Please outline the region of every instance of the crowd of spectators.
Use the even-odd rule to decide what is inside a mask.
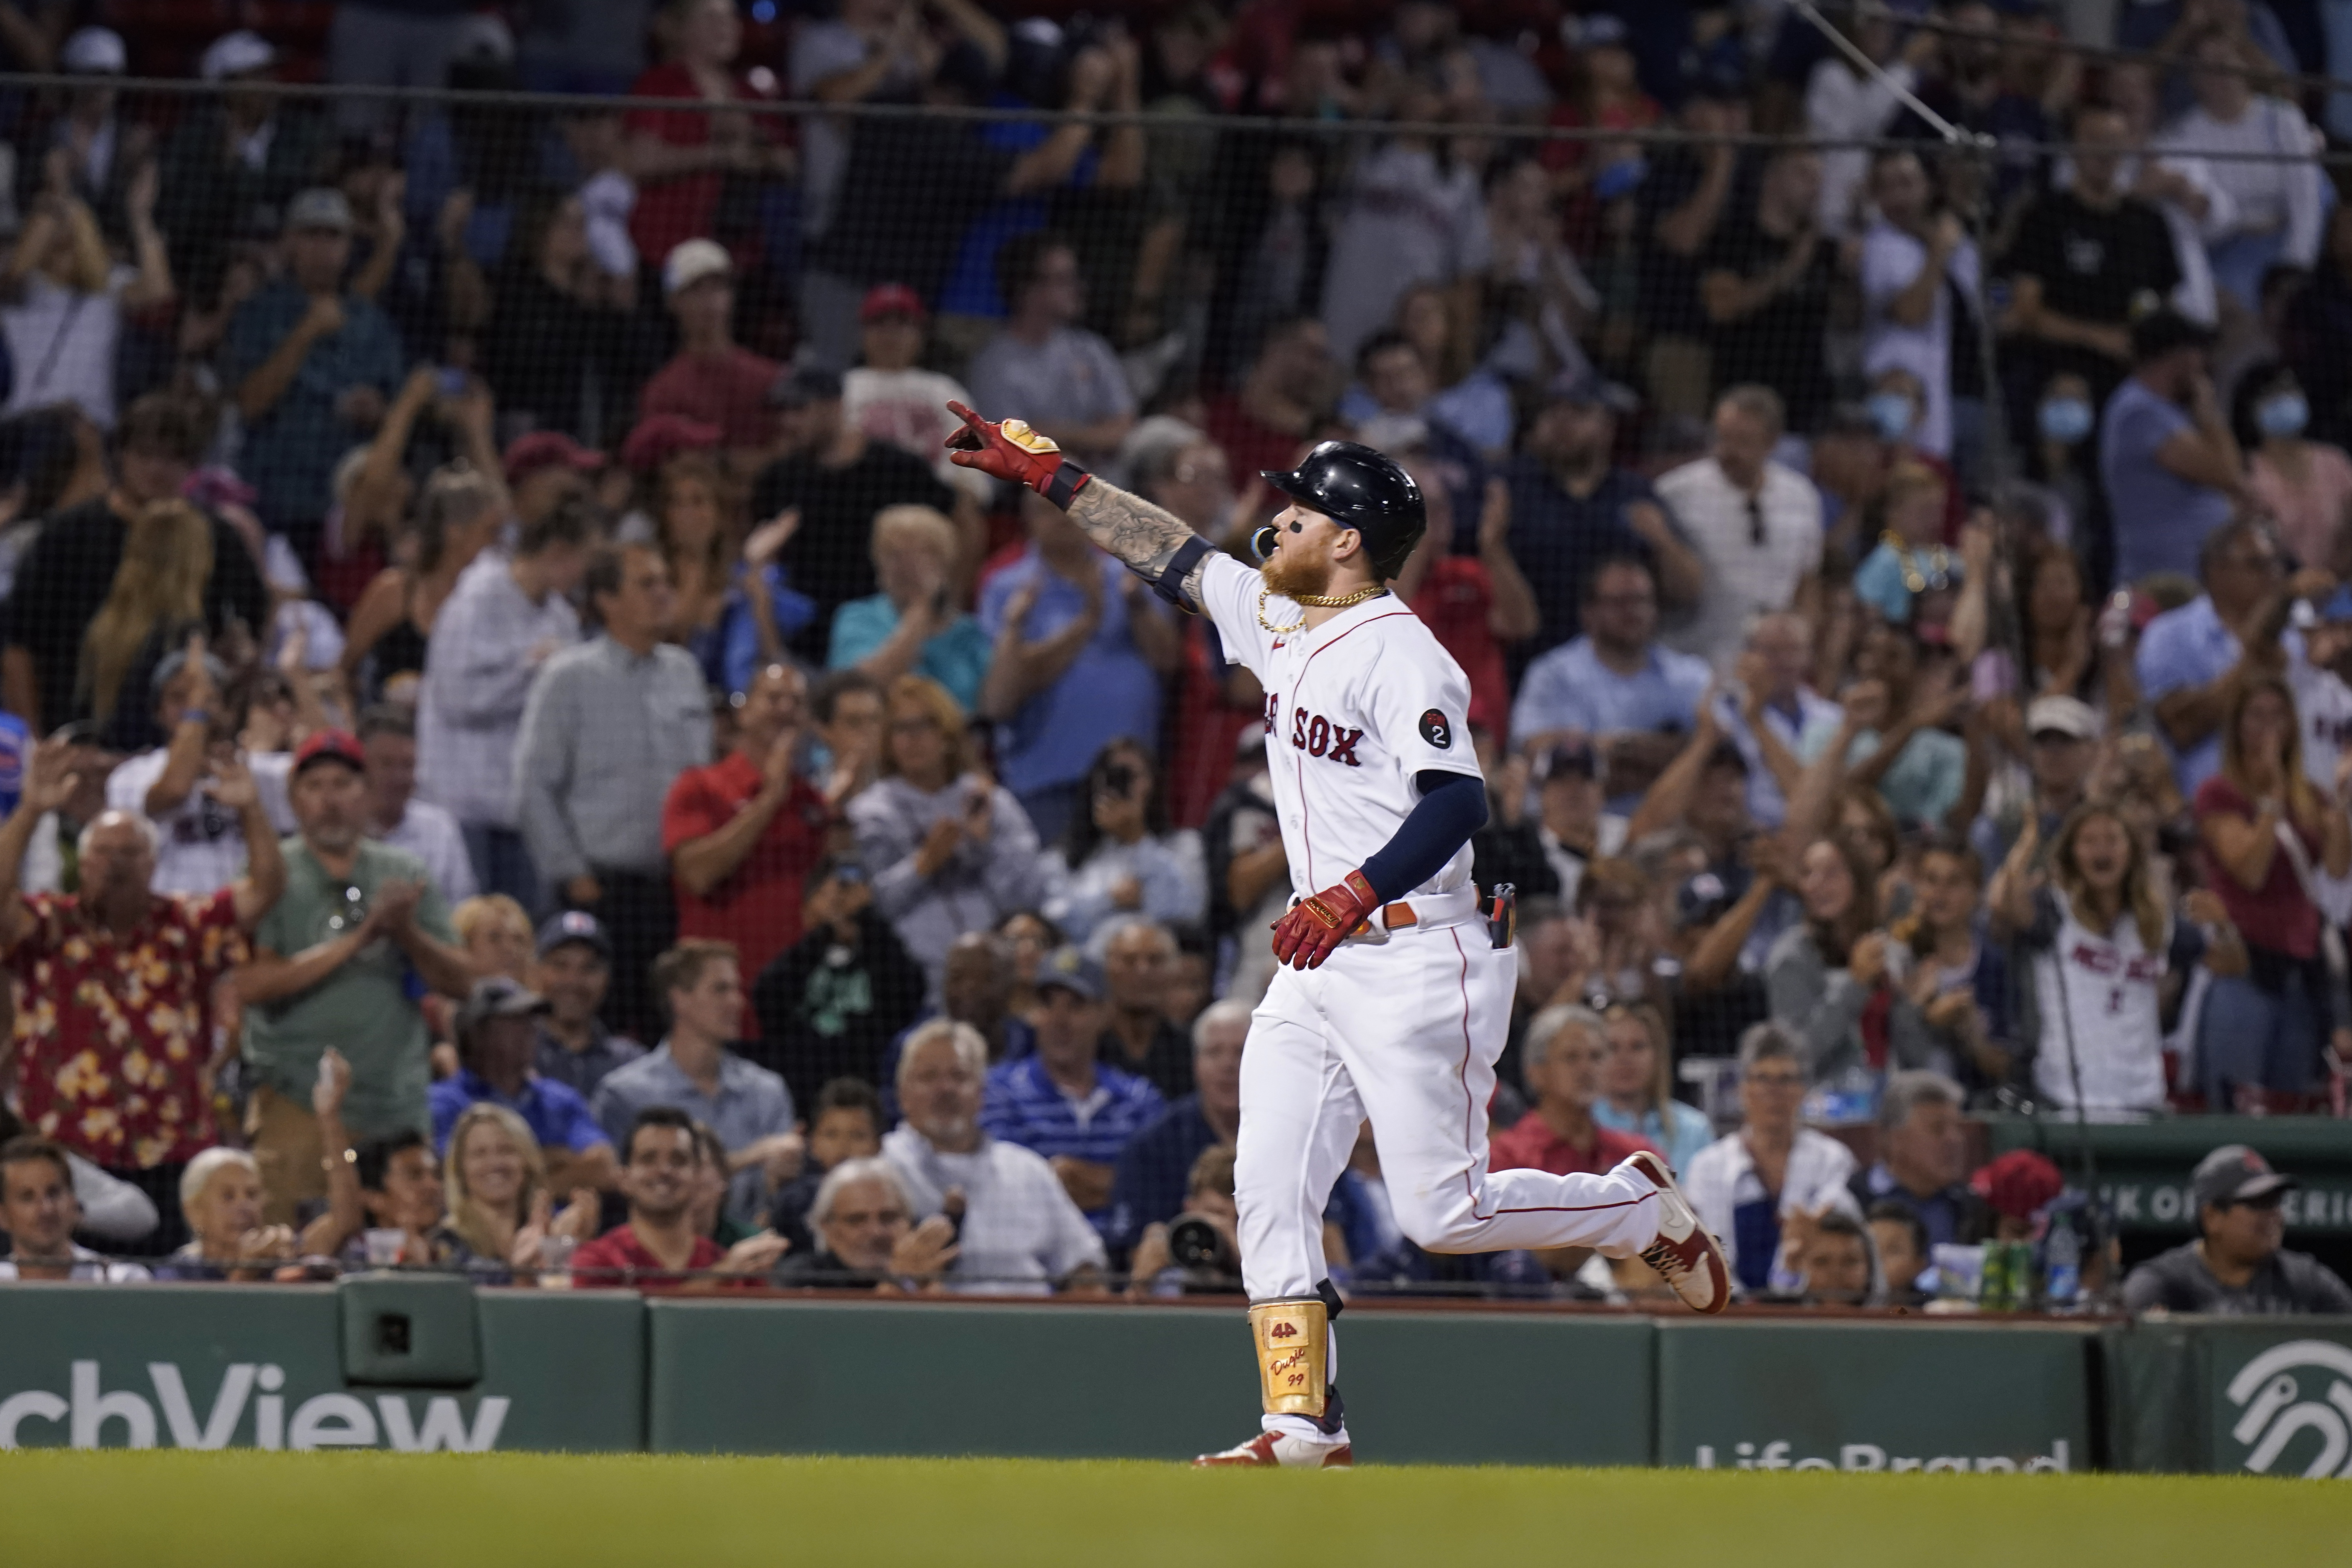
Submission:
[[[2352,1052],[2342,928],[2352,913],[2352,228],[2322,155],[2346,99],[2308,96],[2337,17],[2225,0],[2127,9],[1971,0],[1796,10],[1189,0],[1131,20],[1003,15],[976,0],[540,8],[338,5],[323,36],[134,28],[134,0],[0,5],[0,65],[71,81],[0,85],[0,941],[15,986],[0,1218],[26,1269],[245,1279],[397,1262],[478,1277],[921,1290],[1231,1289],[1239,1060],[1290,879],[1270,798],[1264,693],[1052,506],[944,462],[949,399],[1021,420],[1234,551],[1274,508],[1256,475],[1336,435],[1388,451],[1421,483],[1432,528],[1393,585],[1465,668],[1489,803],[1475,876],[1518,890],[1520,983],[1491,1124],[1495,1163],[1597,1171],[1644,1144],[1668,1155],[1751,1294],[1849,1303],[1935,1294],[1937,1249],[2101,1227],[2053,1171],[1965,1167],[1964,1113],[2031,1108],[2086,1120],[2324,1111]],[[1640,1297],[1641,1267],[1584,1257],[1432,1258],[1401,1237],[1369,1134],[1332,1196],[1329,1256],[1359,1287]],[[2273,1264],[2276,1176],[2198,1175],[2208,1227],[2162,1299],[2313,1296],[2315,1274]],[[312,98],[277,87],[313,79],[455,93]],[[138,74],[199,76],[202,93],[138,92]]]

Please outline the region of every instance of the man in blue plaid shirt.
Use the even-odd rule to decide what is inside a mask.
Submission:
[[[981,1124],[992,1137],[1027,1147],[1048,1160],[1070,1196],[1099,1232],[1109,1225],[1113,1169],[1121,1150],[1140,1130],[1152,1124],[1166,1109],[1162,1095],[1150,1082],[1096,1059],[1106,1020],[1104,981],[1099,966],[1072,947],[1051,954],[1041,965],[1032,1021],[1037,1044],[1033,1054],[999,1064],[988,1073]]]

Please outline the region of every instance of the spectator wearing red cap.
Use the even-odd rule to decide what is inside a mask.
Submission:
[[[580,640],[580,622],[570,598],[584,576],[595,523],[585,497],[551,489],[555,505],[522,519],[512,555],[488,552],[467,568],[436,619],[420,687],[415,731],[418,795],[455,816],[480,888],[514,898],[528,909],[540,907],[541,884],[519,830],[514,801],[513,761],[531,679],[550,658]],[[525,472],[575,479],[583,470],[572,458],[560,456]],[[564,437],[531,436],[523,440],[570,445]]]
[[[607,460],[603,453],[586,447],[560,431],[538,431],[518,437],[508,446],[503,456],[503,468],[512,510],[519,522],[526,527],[551,512],[567,497],[587,498],[592,476],[602,471]]]
[[[187,1162],[215,1140],[207,1079],[213,1055],[215,984],[244,953],[244,940],[283,893],[287,870],[254,781],[233,759],[216,764],[213,799],[241,816],[253,848],[246,875],[207,894],[163,895],[151,890],[158,836],[148,820],[118,811],[100,814],[79,836],[79,894],[16,894],[25,851],[36,824],[72,798],[74,742],[58,736],[42,743],[29,760],[18,805],[0,829],[0,952],[26,1000],[16,1011],[12,1092],[26,1126],[144,1189],[165,1219],[158,1247],[165,1251],[185,1238],[178,1209],[178,1179]]]
[[[1891,1074],[1882,1092],[1877,1113],[1879,1159],[1847,1183],[1857,1212],[1866,1214],[1882,1202],[1898,1202],[1918,1216],[1932,1244],[1974,1244],[1993,1233],[1993,1209],[1962,1178],[1966,1159],[1960,1086],[1938,1072],[1914,1070]]]
[[[428,1034],[418,1001],[424,990],[462,999],[478,975],[457,941],[446,905],[415,856],[366,838],[370,806],[362,747],[348,731],[328,729],[312,733],[295,752],[289,792],[300,834],[283,845],[288,890],[254,929],[251,959],[236,972],[246,1011],[245,1059],[255,1082],[245,1130],[264,1179],[268,1223],[290,1223],[300,1202],[326,1195],[322,1150],[310,1100],[322,1053],[332,1047],[352,1063],[344,1120],[362,1140],[428,1129]]]
[[[771,426],[765,398],[781,368],[776,363],[737,344],[731,321],[736,301],[734,263],[722,247],[707,238],[689,238],[668,250],[663,274],[665,297],[681,334],[678,353],[644,384],[639,405],[641,417],[670,413],[718,426],[729,454],[746,462],[769,445]]]
[[[903,283],[880,283],[866,291],[859,310],[861,363],[843,374],[844,418],[872,440],[899,448],[932,464],[933,472],[943,481],[986,505],[990,482],[985,475],[952,463],[945,443],[960,424],[945,411],[948,401],[971,403],[971,395],[957,379],[920,364],[926,344],[927,314],[917,292]]]
[[[735,749],[714,764],[686,770],[670,787],[663,809],[663,841],[671,863],[681,937],[716,938],[734,944],[743,973],[757,975],[772,957],[800,938],[803,922],[803,889],[811,870],[823,858],[833,812],[823,795],[797,770],[798,754],[806,734],[806,679],[793,667],[780,664],[766,667],[751,680],[737,716]],[[756,1026],[747,1017],[744,1035],[756,1036]]]
[[[780,375],[767,395],[775,411],[780,456],[759,475],[753,488],[752,516],[766,519],[796,510],[800,525],[781,556],[795,588],[814,602],[814,618],[792,639],[794,649],[814,662],[824,658],[826,631],[841,605],[876,594],[878,585],[867,540],[874,518],[886,508],[909,504],[929,507],[957,519],[963,547],[957,581],[979,554],[980,519],[972,500],[937,479],[929,460],[874,439],[845,417],[842,377],[812,365]]]

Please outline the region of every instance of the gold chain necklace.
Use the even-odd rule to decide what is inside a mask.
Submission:
[[[1388,592],[1384,584],[1372,584],[1349,595],[1337,597],[1311,595],[1286,595],[1295,604],[1305,607],[1348,608]],[[1303,616],[1299,622],[1286,626],[1276,626],[1266,618],[1265,606],[1271,589],[1262,589],[1257,605],[1257,619],[1263,628],[1277,636],[1285,636],[1304,629],[1307,621]]]
[[[1916,595],[1932,586],[1938,591],[1948,587],[1951,581],[1949,552],[1939,545],[1925,552],[1929,564],[1924,573],[1913,551],[1899,535],[1889,530],[1882,534],[1882,542],[1895,553],[1906,590]]]

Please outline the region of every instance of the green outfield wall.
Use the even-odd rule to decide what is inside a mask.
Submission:
[[[628,1293],[475,1290],[457,1279],[366,1276],[331,1286],[0,1286],[0,1447],[142,1447],[1107,1456],[1179,1459],[1248,1432],[1256,1403],[1238,1307],[808,1300],[642,1300]],[[1379,1461],[2039,1473],[2098,1468],[2352,1477],[2352,1320],[2175,1320],[2135,1324],[1736,1316],[1723,1321],[1504,1310],[1444,1311],[1380,1307],[1349,1310],[1339,1324],[1341,1384],[1361,1453]]]

